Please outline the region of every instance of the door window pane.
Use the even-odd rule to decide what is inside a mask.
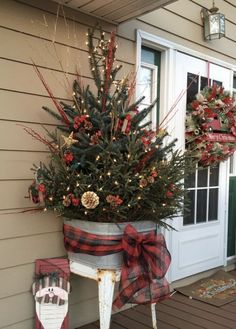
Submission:
[[[211,167],[210,170],[210,186],[218,186],[219,184],[219,166],[214,166],[216,167]]]
[[[191,188],[195,187],[195,172],[194,172],[190,174],[185,178],[185,184],[186,188]]]
[[[200,90],[203,90],[207,85],[208,87],[208,78],[206,77],[201,77],[201,81]],[[211,86],[211,80],[210,78],[209,83]]]
[[[188,87],[187,94],[187,104],[191,103],[195,98],[198,92],[199,76],[191,73],[188,73],[187,78],[187,89]]]
[[[233,78],[233,88],[236,89],[236,74]]]
[[[213,84],[218,84],[216,85],[222,86],[222,82],[217,80],[213,80]]]
[[[218,189],[216,188],[214,189],[210,189],[209,194],[209,213],[208,220],[210,221],[219,219],[218,218]]]
[[[184,214],[184,225],[187,225],[194,224],[194,217],[195,199],[195,191],[193,190],[191,190],[187,192],[188,202],[190,203],[187,203],[187,209],[185,209]]]
[[[205,189],[203,190],[198,190],[197,193],[197,215],[196,222],[199,223],[206,222],[206,218],[207,202],[207,190]]]
[[[198,187],[206,187],[207,185],[208,172],[208,168],[201,168],[199,169],[198,170]]]

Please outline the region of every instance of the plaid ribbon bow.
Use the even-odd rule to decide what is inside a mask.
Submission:
[[[66,250],[77,253],[86,253],[99,256],[106,255],[123,251],[123,257],[124,259],[121,271],[121,279],[118,293],[113,303],[113,309],[120,309],[124,304],[129,303],[141,304],[154,303],[169,297],[169,285],[167,281],[164,277],[170,264],[171,258],[170,254],[166,246],[164,236],[155,232],[145,233],[138,233],[132,225],[128,224],[125,228],[123,235],[119,236],[111,236],[91,234],[66,224],[64,224],[64,242]]]

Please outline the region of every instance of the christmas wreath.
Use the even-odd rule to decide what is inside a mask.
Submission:
[[[191,151],[199,162],[199,166],[205,166],[214,165],[229,158],[233,154],[236,149],[236,100],[230,96],[228,92],[224,91],[224,88],[215,84],[211,87],[205,87],[187,107],[186,124],[186,131],[185,135],[186,139],[186,148]]]

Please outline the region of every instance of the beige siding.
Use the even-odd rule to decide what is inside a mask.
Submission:
[[[236,14],[236,8],[234,0],[226,1],[216,1],[216,6],[220,8],[220,11],[225,14],[226,20],[226,37],[219,40],[216,40],[209,42],[204,41],[203,36],[203,28],[200,13],[202,6],[209,8],[212,4],[211,0],[207,2],[204,0],[179,0],[165,7],[126,23],[120,25],[119,30],[119,35],[124,36],[135,41],[135,30],[140,29],[147,32],[199,52],[206,55],[211,56],[229,63],[235,66],[236,52],[236,24],[235,20]]]
[[[34,302],[31,291],[34,275],[35,260],[39,258],[58,257],[65,255],[62,233],[62,219],[50,213],[28,212],[21,212],[33,206],[27,197],[27,189],[34,175],[30,169],[33,163],[37,163],[41,160],[47,160],[48,152],[44,146],[25,133],[20,125],[24,125],[44,134],[42,123],[48,129],[53,129],[56,121],[41,109],[42,105],[53,108],[53,103],[36,74],[32,62],[38,65],[53,93],[59,99],[70,101],[72,92],[71,87],[77,69],[82,76],[85,84],[93,86],[87,60],[88,56],[85,45],[87,28],[93,26],[97,22],[93,19],[69,9],[66,11],[67,25],[62,16],[59,17],[55,35],[55,25],[57,6],[54,2],[47,1],[25,0],[20,2],[12,0],[1,0],[0,9],[0,19],[1,23],[0,34],[0,105],[0,255],[0,328],[17,329],[32,329],[34,325]],[[72,275],[71,280],[73,288],[70,298],[70,328],[74,328],[98,318],[97,287],[95,282]],[[118,42],[119,46],[117,58],[117,63],[124,66],[123,75],[134,69],[135,48],[131,47],[134,41],[124,38],[119,38]],[[115,27],[104,23],[104,30],[108,32]]]

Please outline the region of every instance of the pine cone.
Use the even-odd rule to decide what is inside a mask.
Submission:
[[[86,208],[89,209],[93,209],[97,207],[99,203],[99,199],[98,195],[94,192],[90,191],[86,191],[88,192],[83,193],[81,200],[82,205]]]

